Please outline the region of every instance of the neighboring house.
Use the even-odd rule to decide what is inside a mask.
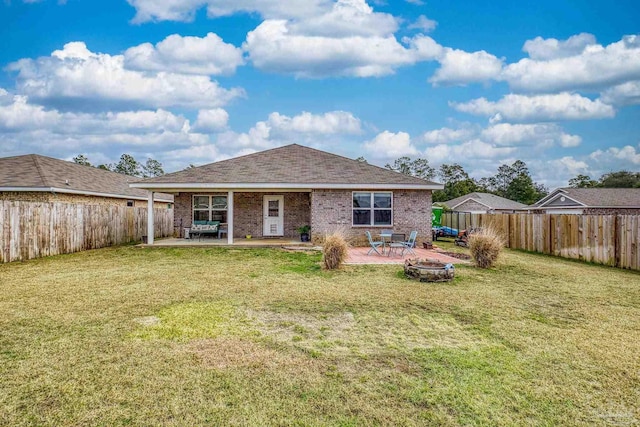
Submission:
[[[432,190],[443,189],[442,185],[344,157],[295,144],[286,146],[197,167],[131,184],[134,188],[150,190],[150,198],[156,190],[175,194],[175,222],[187,228],[196,220],[220,221],[227,224],[228,243],[233,243],[233,239],[250,234],[255,237],[298,237],[297,227],[311,225],[312,241],[317,242],[328,232],[341,228],[360,243],[364,243],[365,229],[377,234],[384,228],[408,235],[413,230],[417,230],[419,241],[431,241],[431,218]],[[152,229],[148,241],[152,243]]]
[[[512,200],[488,193],[474,192],[442,203],[453,211],[473,213],[513,213],[527,207],[526,205]]]
[[[147,207],[148,198],[147,191],[130,187],[129,183],[140,179],[138,178],[62,160],[34,154],[20,156],[0,158],[0,200],[43,202],[60,202],[90,204],[111,204],[123,206]],[[155,199],[155,208],[172,208],[173,202],[173,196],[169,194],[158,194]]]
[[[533,205],[527,207],[528,211],[532,213],[563,214],[607,214],[636,215],[640,214],[640,188],[558,188]]]

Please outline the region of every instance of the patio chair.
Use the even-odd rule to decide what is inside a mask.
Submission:
[[[397,233],[392,233],[389,246],[389,250],[387,255],[390,257],[393,252],[397,252],[398,249],[401,249],[403,254],[405,247],[404,245],[405,241],[405,234]]]
[[[406,249],[408,251],[414,255],[416,255],[415,251],[412,249],[416,246],[415,245],[417,237],[417,231],[412,231],[409,238],[406,242],[403,242],[404,247],[403,252],[403,254]]]
[[[382,241],[374,241],[369,231],[365,231],[370,247],[371,247],[367,254],[368,255],[370,255],[372,251],[379,255],[383,255],[378,251],[378,247],[383,246],[384,242]]]

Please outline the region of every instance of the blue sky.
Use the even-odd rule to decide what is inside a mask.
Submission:
[[[520,159],[526,162],[535,180],[552,188],[566,185],[568,179],[582,172],[595,178],[614,169],[640,171],[640,4],[636,1],[514,1],[376,0],[219,0],[39,1],[6,0],[0,4],[0,32],[4,42],[0,54],[0,156],[36,153],[66,159],[83,152],[94,163],[115,162],[123,152],[144,160],[149,156],[162,162],[167,172],[295,142],[381,165],[403,156],[427,158],[434,167],[444,163],[461,163],[474,178],[493,175],[499,165]]]

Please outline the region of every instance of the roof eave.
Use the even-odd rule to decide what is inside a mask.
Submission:
[[[165,191],[170,192],[179,191],[183,191],[219,190],[223,189],[227,190],[274,189],[290,189],[303,190],[324,189],[347,189],[351,190],[368,189],[401,190],[440,190],[444,189],[444,184],[374,184],[370,183],[354,184],[306,183],[156,183],[138,182],[129,184],[131,188],[137,188],[156,191]]]
[[[135,200],[149,200],[145,197],[130,195],[114,194],[70,189],[51,187],[0,187],[0,192],[46,192],[57,193],[72,194],[102,197]],[[173,203],[174,200],[156,197],[155,201]]]

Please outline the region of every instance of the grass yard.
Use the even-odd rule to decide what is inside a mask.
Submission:
[[[265,249],[147,249],[120,247],[0,266],[0,425],[105,425],[341,425],[638,425],[640,418],[640,274],[508,250],[497,268],[486,271],[460,265],[454,283],[425,284],[403,279],[400,266],[347,266],[343,271],[325,272],[319,268],[320,255]]]

